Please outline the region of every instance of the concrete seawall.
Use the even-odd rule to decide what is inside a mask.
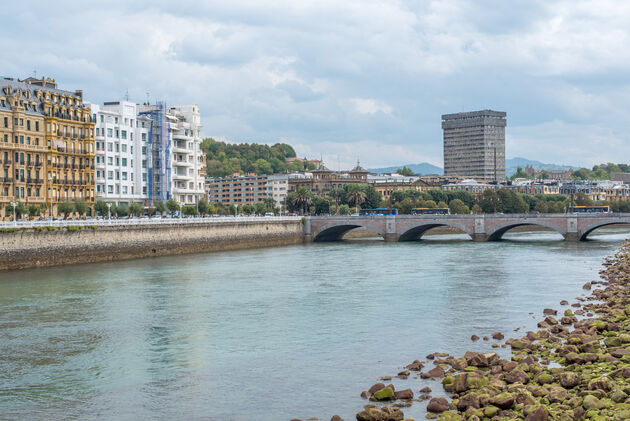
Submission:
[[[26,229],[13,232],[0,232],[0,270],[19,269],[68,264],[113,261],[156,256],[160,256],[295,244],[304,242],[303,224],[300,220],[290,221],[262,221],[191,224],[171,224],[147,226],[117,226],[83,227],[77,230],[69,230],[63,227],[54,230],[44,229]]]

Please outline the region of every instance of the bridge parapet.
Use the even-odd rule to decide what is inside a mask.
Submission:
[[[595,229],[606,225],[630,224],[630,214],[525,214],[439,215],[355,216],[325,216],[307,217],[304,227],[307,241],[327,241],[340,240],[346,232],[361,227],[371,230],[382,236],[387,241],[408,241],[420,239],[425,232],[432,228],[443,226],[455,228],[467,234],[475,241],[493,241],[500,240],[504,233],[515,227],[526,225],[542,226],[560,233],[567,241],[578,240],[585,240],[589,233]]]

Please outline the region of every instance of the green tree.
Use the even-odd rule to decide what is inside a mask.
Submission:
[[[502,207],[499,201],[496,191],[492,189],[487,189],[483,191],[480,202],[479,204],[483,213],[492,214],[490,213],[502,212]]]
[[[267,207],[265,203],[263,202],[259,202],[255,204],[254,205],[254,212],[258,215],[263,215],[266,213],[267,209]]]
[[[266,197],[263,202],[265,206],[265,211],[274,211],[275,207],[275,200],[271,197]]]
[[[108,214],[108,208],[106,202],[102,200],[97,200],[94,206],[95,212],[99,213],[102,216],[107,216]]]
[[[80,199],[75,199],[74,202],[74,211],[75,211],[80,215],[78,216],[82,216],[87,212],[89,208],[86,202]]]
[[[528,174],[526,173],[525,172],[522,167],[518,166],[516,171],[510,178],[510,180],[513,180],[517,178],[524,178],[528,179],[530,178]]]
[[[140,204],[135,202],[133,202],[129,204],[127,208],[129,213],[131,216],[135,216],[139,215],[144,211],[144,207]]]
[[[29,205],[27,209],[27,213],[28,213],[30,219],[31,219],[36,216],[39,215],[40,207],[36,205]]]
[[[246,215],[251,215],[253,212],[254,214],[254,208],[253,206],[249,204],[246,204],[242,206],[242,213],[244,213]]]
[[[584,192],[578,192],[575,197],[575,202],[574,200],[575,205],[580,206],[591,206],[594,204],[593,200],[588,197]]]
[[[305,213],[305,209],[309,209],[308,208],[312,201],[312,195],[311,191],[307,188],[302,186],[298,187],[292,199],[292,204],[301,210],[301,214],[304,215]]]
[[[471,210],[472,213],[475,214],[479,214],[483,211],[481,211],[481,207],[477,204],[475,204]]]
[[[534,209],[536,212],[543,213],[548,213],[549,211],[549,207],[547,203],[544,201],[540,200],[536,202]]]
[[[334,201],[335,203],[335,212],[338,213],[340,204],[345,202],[345,190],[341,188],[335,188],[330,191],[330,195]]]
[[[210,206],[208,202],[205,198],[201,198],[197,203],[197,208],[202,217],[203,216],[207,214],[208,214],[210,210]]]
[[[344,186],[346,191],[346,195],[348,203],[355,206],[355,211],[358,211],[358,207],[360,207],[365,200],[366,195],[364,190],[361,185],[355,184],[348,184]]]
[[[442,201],[440,201],[437,205],[436,207],[441,209],[445,209],[448,208],[448,204],[446,202]]]
[[[371,185],[362,185],[365,195],[363,206],[366,208],[373,209],[381,207],[383,201],[380,193]]]
[[[346,204],[342,204],[341,206],[340,204],[338,211],[339,215],[349,215],[351,212],[350,207]]]
[[[312,202],[312,213],[316,215],[328,214],[331,213],[331,208],[332,198],[325,196],[314,196]]]
[[[67,201],[58,204],[58,213],[60,213],[64,215],[64,219],[67,219],[69,215],[75,211],[75,203]]]
[[[175,199],[171,198],[166,202],[166,207],[171,214],[173,214],[177,211],[180,210],[180,206],[178,202]]]
[[[501,204],[504,213],[525,213],[529,212],[529,207],[522,198],[517,193],[512,190],[502,188],[497,191],[497,195]]]
[[[394,206],[398,211],[401,214],[411,214],[412,209],[415,207],[413,200],[408,197],[397,203]]]
[[[184,206],[182,210],[183,215],[190,216],[196,216],[198,213],[196,207],[197,206]]]
[[[407,166],[403,166],[403,167],[396,170],[396,173],[405,176],[413,176],[414,174],[414,172],[409,168]]]
[[[158,202],[155,202],[155,207],[156,211],[160,213],[161,216],[163,216],[163,213],[168,210],[164,202],[160,201],[156,201]]]
[[[451,213],[454,214],[470,214],[470,209],[462,200],[458,199],[453,199],[449,204],[449,208]]]

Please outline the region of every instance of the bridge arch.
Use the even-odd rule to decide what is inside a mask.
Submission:
[[[356,228],[365,228],[375,232],[384,238],[385,234],[381,228],[375,225],[357,221],[352,223],[348,222],[336,222],[324,225],[318,229],[313,234],[313,242],[341,241],[343,236],[349,231]]]
[[[578,239],[581,241],[585,241],[590,233],[595,230],[602,227],[607,226],[619,225],[623,224],[627,225],[630,224],[630,218],[625,218],[625,219],[612,222],[606,221],[599,221],[591,224],[582,229],[578,234]]]
[[[403,231],[399,232],[399,241],[412,241],[421,239],[425,232],[433,228],[444,226],[457,229],[467,234],[472,238],[474,233],[466,226],[450,221],[423,221],[420,223],[410,227],[406,227]]]
[[[501,240],[504,234],[511,229],[521,226],[526,226],[528,225],[545,227],[557,232],[565,237],[566,233],[564,229],[559,226],[555,224],[544,221],[538,220],[528,220],[525,222],[509,222],[497,225],[487,232],[488,241],[497,241]]]

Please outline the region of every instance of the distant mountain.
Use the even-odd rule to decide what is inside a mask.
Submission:
[[[430,174],[434,174],[443,175],[443,169],[428,163],[421,163],[419,164],[408,164],[397,166],[388,167],[382,168],[377,168],[369,169],[369,171],[373,173],[382,174],[395,173],[397,169],[402,168],[405,166],[411,169],[415,174],[426,175]]]
[[[506,159],[506,174],[508,177],[514,174],[519,166],[523,168],[528,165],[532,167],[536,170],[562,170],[579,169],[580,167],[571,166],[567,165],[551,164],[546,164],[539,161],[526,159],[521,157],[514,157],[516,158]]]

